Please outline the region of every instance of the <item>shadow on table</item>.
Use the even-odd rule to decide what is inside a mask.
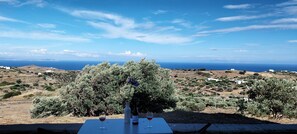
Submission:
[[[0,134],[76,134],[82,125],[81,123],[74,123],[70,124],[24,124],[6,125],[0,125]]]
[[[156,114],[153,116],[159,117],[163,117],[166,121],[168,123],[202,123],[221,124],[268,124],[266,123],[273,124],[278,124],[278,123],[262,120],[257,119],[244,116],[240,114],[236,114],[216,113],[208,113],[192,112],[184,111],[176,110],[178,111],[159,113],[161,114]]]

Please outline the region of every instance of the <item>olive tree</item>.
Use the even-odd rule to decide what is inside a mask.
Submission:
[[[297,108],[297,91],[296,82],[289,80],[273,78],[265,78],[267,79],[257,81],[252,87],[252,89],[248,92],[249,98],[263,105],[269,109],[270,113],[271,114],[275,117],[277,117],[277,115],[289,115],[288,113],[289,111],[294,112],[296,112]]]
[[[161,112],[165,109],[170,108],[174,108],[176,103],[175,95],[175,89],[172,81],[170,77],[170,70],[162,68],[153,61],[142,60],[138,62],[131,61],[121,66],[116,64],[112,65],[108,63],[102,63],[95,66],[88,66],[84,67],[81,73],[76,77],[75,81],[60,89],[60,97],[63,103],[66,105],[68,113],[71,113],[77,116],[92,116],[100,114],[101,112],[105,112],[108,114],[115,114],[122,113],[124,103],[128,101],[134,107],[136,104],[140,112],[152,111],[153,112]]]

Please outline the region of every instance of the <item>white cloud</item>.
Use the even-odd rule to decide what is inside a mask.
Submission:
[[[169,11],[163,10],[155,10],[157,11],[153,11],[153,14],[157,15],[162,14],[164,14],[168,12]]]
[[[16,19],[15,19],[2,16],[0,16],[0,23],[2,21],[15,22],[24,22]]]
[[[137,23],[132,19],[124,17],[119,15],[108,13],[98,11],[78,10],[71,11],[66,9],[62,9],[60,8],[59,10],[66,12],[73,16],[86,19],[92,21],[87,21],[87,24],[95,28],[104,30],[106,33],[102,34],[101,37],[110,38],[122,38],[144,42],[150,43],[161,44],[180,44],[187,43],[192,41],[192,37],[186,37],[172,34],[172,33],[167,34],[158,30],[162,29],[164,27],[158,27],[153,24],[150,24],[151,29],[147,29],[143,27],[143,23]],[[100,22],[96,21],[100,20]]]
[[[236,16],[224,17],[218,18],[215,20],[220,21],[226,22],[229,21],[235,21],[244,20],[248,20],[262,18],[268,17],[273,15],[271,14],[263,14],[265,15],[260,15],[248,16],[244,15]]]
[[[120,53],[119,55],[128,56],[138,57],[142,57],[145,55],[139,52],[133,53],[130,51],[125,51],[124,53]]]
[[[297,18],[281,18],[283,19],[278,19],[271,22],[272,23],[274,24],[279,23],[297,23]]]
[[[71,12],[70,13],[70,14],[76,17],[88,19],[99,20],[103,21],[107,21],[112,20],[115,25],[120,26],[126,28],[134,28],[136,26],[134,20],[117,15],[103,12],[96,11],[80,10],[75,10]]]
[[[38,7],[42,7],[46,6],[47,2],[46,2],[43,0],[27,0],[23,1],[17,0],[0,0],[0,2],[7,3],[11,5],[13,5],[17,7],[19,7],[27,5],[34,5]]]
[[[290,40],[287,42],[292,43],[297,43],[297,40]]]
[[[191,23],[185,20],[181,19],[175,19],[171,21],[171,23],[176,24],[178,24],[182,26],[187,28],[191,28],[192,27]]]
[[[167,34],[149,33],[135,31],[132,29],[126,29],[121,27],[117,27],[107,23],[101,23],[103,22],[98,23],[94,22],[88,22],[88,24],[96,28],[103,29],[108,33],[101,36],[103,36],[107,38],[123,38],[140,41],[149,43],[164,44],[181,44],[191,42],[192,40],[191,38],[173,35]]]
[[[49,51],[47,49],[41,48],[43,49],[36,49],[30,50],[30,54],[46,55],[63,55],[74,56],[84,58],[98,58],[99,56],[99,54],[98,53],[88,52],[84,52],[72,50],[65,50],[57,52]]]
[[[4,3],[13,4],[11,5],[19,3],[19,1],[15,0],[0,0],[0,4],[1,2]]]
[[[36,24],[40,27],[50,29],[56,28],[56,25],[55,24],[45,23],[39,23],[41,24]]]
[[[17,6],[32,5],[34,5],[38,7],[44,7],[47,3],[43,0],[28,0],[26,1],[21,3],[15,6]]]
[[[142,57],[146,56],[146,55],[140,52],[136,52],[134,53],[128,50],[129,51],[127,51],[120,53],[114,53],[110,52],[107,54],[112,55],[121,56],[136,57]]]
[[[297,13],[297,6],[291,6],[287,7],[284,7],[283,10],[285,12],[292,15],[296,15]]]
[[[0,38],[10,38],[23,39],[40,40],[53,40],[60,41],[77,42],[86,42],[91,41],[88,39],[83,37],[70,35],[61,34],[48,32],[43,32],[29,31],[31,32],[25,31],[0,31]]]
[[[48,50],[47,52],[47,49],[35,49],[30,51],[31,53],[40,54],[47,54]]]
[[[78,57],[87,58],[98,58],[101,56],[99,54],[95,53],[87,52],[83,52],[72,50],[64,50],[61,52],[57,54],[68,55],[73,55]]]
[[[234,27],[222,29],[211,30],[198,32],[197,36],[201,34],[204,35],[204,34],[221,33],[227,33],[243,31],[253,30],[264,29],[297,29],[297,24],[291,24],[287,25],[254,25],[239,27]]]
[[[289,1],[278,4],[276,5],[279,6],[286,6],[297,5],[297,0],[289,0]]]
[[[241,4],[237,5],[225,5],[224,8],[229,9],[247,9],[252,7],[252,5],[250,4]]]
[[[11,56],[15,54],[16,53],[8,52],[0,52],[0,55],[3,56]]]

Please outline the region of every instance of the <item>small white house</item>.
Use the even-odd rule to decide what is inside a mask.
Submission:
[[[49,73],[53,73],[55,71],[51,70],[47,70],[44,72]]]
[[[39,76],[41,76],[43,74],[39,72],[38,75]]]
[[[207,78],[207,81],[214,81],[218,82],[219,80],[220,79],[211,78]]]
[[[0,68],[8,70],[12,69],[10,68],[12,67],[5,66],[0,66]]]
[[[235,69],[233,68],[231,68],[230,71],[235,71]]]
[[[275,72],[275,70],[271,69],[269,69],[268,72]]]
[[[235,80],[235,83],[239,85],[245,83],[245,81],[243,80]]]

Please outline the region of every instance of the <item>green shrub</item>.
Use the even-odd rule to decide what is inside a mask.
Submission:
[[[33,95],[35,94],[31,94],[23,96],[23,98],[29,99],[35,96]]]
[[[38,98],[34,99],[33,103],[34,107],[30,112],[31,112],[31,117],[34,118],[39,118],[46,117],[52,115],[58,116],[67,114],[67,108],[66,103],[62,101],[60,97],[46,97],[42,98]]]
[[[18,90],[25,91],[27,86],[28,87],[31,85],[25,84],[16,84],[10,87],[11,90]]]
[[[233,88],[229,86],[229,87],[226,88],[226,91],[231,92],[233,91]]]
[[[44,88],[44,90],[51,91],[55,91],[55,90],[51,85],[47,85],[47,84],[43,86]]]
[[[225,73],[232,73],[232,71],[230,70],[226,70]]]
[[[183,90],[185,91],[189,91],[190,89],[188,87],[184,87]]]
[[[243,99],[241,99],[237,101],[238,112],[241,112],[239,113],[244,114],[244,112],[247,108],[247,102]]]
[[[0,86],[5,86],[14,84],[15,83],[6,82],[8,81],[4,81],[0,83]]]
[[[266,79],[257,81],[253,86],[251,90],[247,91],[250,98],[256,102],[261,103],[261,107],[257,107],[261,110],[267,111],[265,110],[269,108],[269,114],[273,115],[275,117],[280,114],[286,115],[287,112],[284,112],[285,106],[293,108],[295,108],[291,110],[297,109],[296,107],[297,103],[297,86],[296,82],[293,81],[274,78],[268,78]],[[261,109],[261,108],[265,108],[266,109]]]
[[[256,102],[250,102],[248,103],[247,104],[247,108],[246,108],[248,113],[259,117],[262,116],[270,115],[269,114],[270,112],[268,107],[260,103]]]
[[[244,75],[246,72],[246,70],[242,71],[239,71],[239,74]]]
[[[15,96],[19,95],[22,93],[19,91],[11,91],[13,92],[9,92],[5,94],[4,93],[3,99],[5,99]]]
[[[21,84],[22,83],[21,79],[20,79],[16,80],[17,85],[18,84]]]
[[[198,71],[206,71],[206,68],[200,68],[198,69],[196,70]]]
[[[205,109],[206,105],[204,102],[194,103],[196,102],[190,102],[188,103],[187,103],[186,107],[190,109],[192,111],[203,111]]]
[[[122,66],[116,65],[111,65],[108,63],[102,63],[96,66],[86,66],[76,78],[75,81],[66,86],[60,90],[61,97],[60,99],[66,104],[68,113],[71,113],[77,116],[89,116],[98,115],[103,111],[109,114],[123,113],[123,106],[126,101],[130,101],[132,109],[136,104],[140,112],[145,112],[149,111],[156,112],[161,112],[165,109],[170,108],[174,108],[176,105],[175,90],[172,79],[171,80],[169,70],[161,68],[154,61],[150,62],[143,60],[139,62],[128,62]],[[38,102],[34,104],[38,106]]]
[[[292,107],[292,105],[290,105],[286,104],[284,107],[283,113],[285,113],[283,114],[290,118],[297,118],[297,111],[296,107]]]
[[[33,82],[33,86],[37,87],[38,86],[39,86],[38,82],[34,83]]]

